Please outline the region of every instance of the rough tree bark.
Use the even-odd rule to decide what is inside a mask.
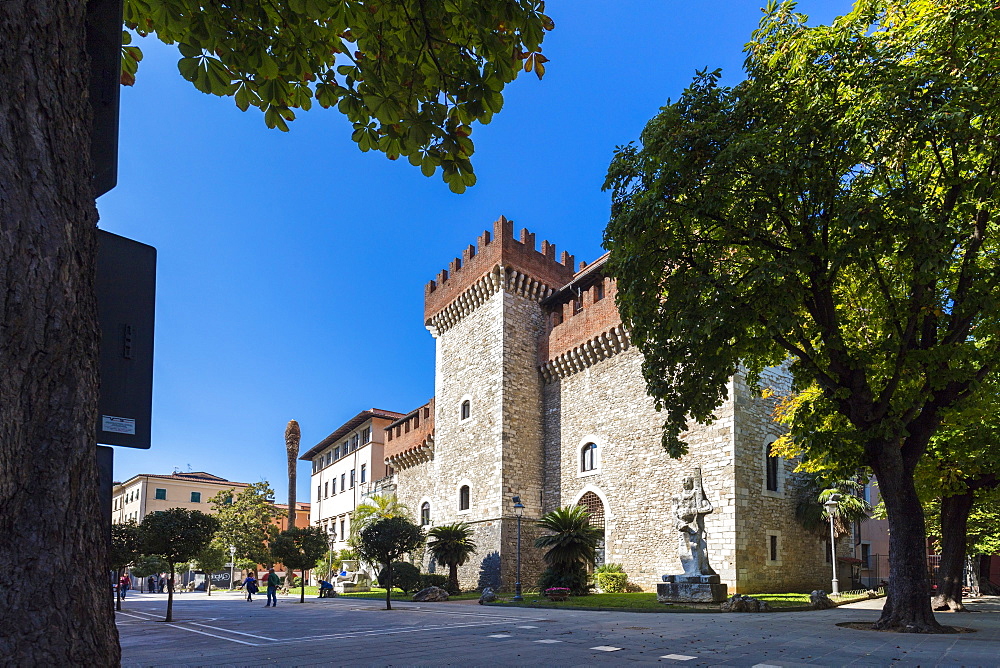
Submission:
[[[912,473],[917,459],[911,458],[912,463],[904,460],[901,448],[884,444],[873,449],[878,450],[871,463],[879,485],[879,491],[886,505],[889,528],[890,569],[885,602],[880,619],[875,624],[875,629],[920,633],[939,633],[944,630],[936,620],[931,609],[930,592],[927,580],[926,529],[922,506],[916,492]]]
[[[98,329],[94,288],[97,213],[90,180],[89,147],[90,116],[85,45],[85,3],[79,0],[5,0],[0,15],[0,368],[0,576],[3,599],[0,618],[0,663],[16,665],[118,665],[121,656],[114,622],[104,518],[99,506],[95,440],[98,382]],[[87,572],[87,587],[51,587],[51,574]]]
[[[941,501],[941,559],[938,574],[938,590],[932,604],[934,610],[965,611],[962,601],[962,590],[966,551],[966,542],[968,519],[974,500],[974,491],[968,490],[963,494],[945,497]]]

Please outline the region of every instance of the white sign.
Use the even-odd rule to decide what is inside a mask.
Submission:
[[[130,418],[102,415],[102,430],[106,432],[129,434],[136,434],[135,419]]]

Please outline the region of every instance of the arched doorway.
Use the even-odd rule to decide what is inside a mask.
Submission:
[[[603,534],[606,531],[605,512],[604,504],[600,497],[592,491],[587,491],[576,504],[583,507],[589,513],[590,525],[600,529],[602,533],[602,537],[595,552],[595,560],[594,567],[595,569],[605,563],[605,551],[606,535]]]

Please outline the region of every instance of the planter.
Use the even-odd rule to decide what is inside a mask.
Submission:
[[[569,596],[568,594],[546,594],[546,597],[551,601],[564,601],[568,600]]]

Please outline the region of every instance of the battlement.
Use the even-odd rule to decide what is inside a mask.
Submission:
[[[518,239],[514,235],[514,223],[502,216],[494,224],[492,233],[487,230],[479,236],[475,245],[470,245],[431,281],[425,285],[425,320],[429,320],[444,309],[465,291],[498,265],[515,270],[554,290],[559,288],[571,281],[574,275],[574,256],[565,251],[557,258],[557,248],[547,240],[542,241],[540,248],[536,249],[535,234],[522,228]]]
[[[603,273],[602,268],[606,261],[606,255],[597,260],[588,267],[581,262],[581,269],[570,283],[542,302],[546,318],[546,326],[539,341],[538,360],[540,366],[608,331],[620,326],[622,321],[616,305],[616,281]]]

